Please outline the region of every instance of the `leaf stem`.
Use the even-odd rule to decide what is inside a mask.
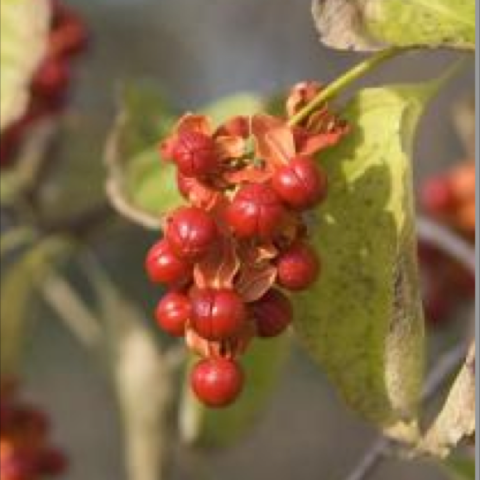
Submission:
[[[376,68],[383,63],[405,52],[409,48],[402,48],[395,47],[383,50],[373,55],[364,61],[356,65],[322,89],[318,94],[311,102],[289,119],[288,125],[293,126],[297,125],[310,115],[325,102],[338,94],[352,83]]]

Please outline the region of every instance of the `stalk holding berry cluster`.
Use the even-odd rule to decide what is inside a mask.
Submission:
[[[293,318],[293,308],[284,290],[295,292],[309,288],[320,275],[320,259],[308,242],[309,232],[305,214],[323,201],[327,194],[327,176],[314,157],[318,152],[337,143],[348,131],[347,125],[332,114],[325,104],[295,125],[288,122],[320,93],[321,86],[311,81],[293,86],[286,103],[286,118],[263,114],[250,117],[238,116],[213,129],[208,118],[200,115],[187,114],[180,119],[171,136],[160,144],[161,157],[176,164],[178,189],[189,203],[166,215],[164,222],[164,237],[151,248],[146,259],[146,269],[151,281],[168,285],[169,291],[160,301],[156,310],[157,321],[164,330],[172,335],[184,338],[188,347],[202,357],[191,372],[191,385],[198,398],[210,407],[221,407],[232,403],[240,393],[243,385],[243,374],[237,358],[246,351],[249,343],[254,337],[268,338],[282,334]]]

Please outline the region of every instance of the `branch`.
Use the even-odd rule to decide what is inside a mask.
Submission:
[[[419,238],[433,245],[463,265],[468,270],[475,274],[476,261],[475,256],[475,249],[466,241],[461,237],[442,225],[425,217],[420,217],[417,224],[417,229]]]

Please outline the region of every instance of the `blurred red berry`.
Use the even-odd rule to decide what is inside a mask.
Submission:
[[[177,292],[169,292],[159,302],[156,309],[156,318],[159,325],[165,332],[177,337],[181,337],[184,335],[185,331],[186,322],[190,319],[192,310],[191,306],[191,302],[187,295]]]
[[[218,238],[218,231],[214,220],[207,212],[201,209],[193,207],[182,207],[177,210],[168,218],[165,236],[174,254],[180,258],[191,261],[198,260],[207,253]]]
[[[228,209],[227,214],[227,220],[234,233],[241,238],[250,238],[269,239],[280,229],[285,211],[280,199],[270,186],[263,184],[249,184],[244,186],[237,192]]]
[[[211,341],[219,341],[231,339],[242,330],[247,316],[245,306],[241,298],[234,290],[224,289],[209,289],[197,289],[192,295],[192,327],[201,337]]]
[[[146,258],[145,267],[147,273],[151,281],[155,283],[173,284],[185,282],[191,277],[192,272],[192,268],[191,264],[175,256],[166,240],[161,240],[154,245],[149,251]]]
[[[302,290],[307,288],[315,282],[319,274],[320,268],[320,263],[317,255],[313,249],[307,245],[301,242],[297,242],[280,254],[277,260],[277,280],[280,285],[290,290]]]
[[[426,211],[432,214],[443,214],[448,213],[453,204],[454,200],[453,193],[448,178],[441,176],[433,177],[424,182],[421,191],[421,204]]]
[[[227,406],[237,399],[242,390],[244,381],[244,376],[241,368],[237,362],[221,358],[212,358],[199,361],[194,367],[191,373],[191,384],[192,388],[199,400],[208,406],[218,408]]]
[[[218,161],[214,140],[210,137],[197,131],[186,131],[180,133],[172,149],[172,156],[180,172],[187,177],[201,177],[207,175],[216,169]]]
[[[293,308],[289,299],[279,290],[271,289],[259,300],[251,305],[254,318],[256,322],[257,332],[258,336],[266,338],[274,337],[282,333],[288,326],[291,322],[293,317]]]
[[[311,208],[318,204],[326,197],[327,191],[327,176],[315,162],[311,157],[295,157],[286,165],[278,169],[272,179],[272,184],[275,191],[282,200],[289,206],[295,209],[303,210]]]

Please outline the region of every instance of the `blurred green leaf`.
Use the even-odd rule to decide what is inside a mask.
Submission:
[[[160,161],[159,154],[156,145],[169,131],[174,123],[173,113],[157,90],[147,85],[140,86],[128,85],[121,90],[120,105],[116,121],[107,143],[106,160],[108,175],[106,187],[109,198],[115,208],[129,219],[148,228],[160,228],[161,214],[182,203],[182,199],[176,188],[174,167],[169,163]]]
[[[180,434],[183,441],[204,447],[224,447],[236,441],[254,425],[274,394],[289,352],[291,343],[287,334],[274,339],[254,341],[242,359],[246,377],[245,388],[240,398],[232,405],[225,409],[212,409],[204,407],[195,397],[191,390],[188,380],[189,368],[186,373],[185,388],[179,414]],[[194,363],[193,357],[190,366]]]
[[[264,101],[257,95],[246,92],[240,92],[220,99],[208,105],[201,109],[201,112],[211,117],[215,126],[224,122],[232,116],[241,115],[253,115],[262,111],[264,107]]]
[[[175,167],[170,163],[161,161],[157,145],[170,131],[176,120],[157,91],[150,88],[129,86],[123,90],[120,112],[107,145],[106,162],[108,170],[107,192],[112,203],[118,211],[131,220],[148,228],[159,229],[162,214],[176,207],[184,202],[177,188]],[[247,93],[239,93],[218,101],[200,110],[211,117],[215,123],[219,123],[231,116],[243,114],[247,115],[260,111],[263,104],[258,97]]]
[[[17,231],[18,235],[8,240],[2,234],[2,240],[10,242],[10,246],[20,246],[25,243],[23,252],[18,253],[17,259],[9,262],[7,267],[2,272],[1,279],[0,312],[1,364],[2,372],[14,373],[18,367],[22,351],[25,333],[31,301],[41,280],[70,250],[70,245],[61,238],[53,237],[41,241],[37,239],[35,243],[30,243],[30,239],[24,236],[23,231]],[[8,246],[2,242],[2,254]],[[10,235],[15,235],[15,231],[11,231]]]
[[[0,130],[4,130],[21,116],[27,108],[30,96],[29,92],[30,82],[41,60],[45,54],[50,14],[50,2],[46,0],[2,0],[0,22]]]
[[[363,51],[382,49],[390,46],[407,47],[447,47],[471,50],[475,48],[475,0],[313,0],[313,14],[322,42],[331,47],[341,49],[353,49]]]
[[[352,131],[340,144],[321,155],[320,159],[329,176],[330,188],[327,200],[319,209],[313,239],[323,263],[323,270],[319,280],[308,292],[293,297],[297,310],[295,328],[307,349],[320,364],[348,404],[360,414],[381,426],[389,435],[413,441],[417,434],[415,422],[423,375],[424,326],[416,259],[415,215],[413,206],[412,175],[410,159],[412,142],[418,120],[426,104],[439,85],[433,82],[425,84],[383,87],[359,91],[341,115],[350,123]]]
[[[442,464],[445,468],[449,475],[452,480],[475,480],[475,459],[472,457],[466,457],[455,455],[448,459]]]

